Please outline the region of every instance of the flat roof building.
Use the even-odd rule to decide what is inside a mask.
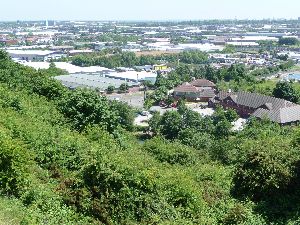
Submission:
[[[7,50],[7,52],[11,58],[28,61],[47,61],[47,60],[60,58],[65,55],[59,52],[44,50]]]
[[[122,85],[120,84],[126,83],[130,87],[138,85],[138,83],[116,79],[105,77],[100,73],[98,74],[93,74],[77,73],[79,74],[74,74],[58,76],[53,79],[55,79],[59,81],[65,86],[71,89],[80,88],[84,88],[97,89],[101,91],[105,91],[109,86],[115,86],[113,87],[118,88]]]

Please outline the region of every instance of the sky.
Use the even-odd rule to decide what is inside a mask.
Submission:
[[[300,17],[300,0],[46,0],[6,0],[1,3],[0,21],[29,20],[43,20],[47,19],[60,20],[193,20],[216,19],[248,19],[279,18],[296,18]]]

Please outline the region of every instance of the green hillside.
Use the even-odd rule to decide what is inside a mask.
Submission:
[[[254,120],[241,133],[229,133],[220,131],[229,115],[216,115],[215,121],[201,120],[193,114],[185,116],[193,121],[193,127],[186,122],[178,135],[172,126],[173,136],[168,141],[167,126],[163,127],[163,132],[143,143],[139,142],[134,135],[132,124],[134,112],[126,105],[115,102],[111,102],[89,90],[70,91],[57,82],[45,71],[38,71],[16,64],[9,59],[6,54],[0,52],[0,224],[181,224],[298,224],[300,200],[299,168],[299,132],[297,127],[280,127],[267,121],[259,122]]]

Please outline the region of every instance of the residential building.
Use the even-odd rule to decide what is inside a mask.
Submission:
[[[300,105],[281,99],[269,96],[267,96],[255,93],[243,92],[235,92],[237,93],[229,92],[225,92],[223,91],[218,93],[214,99],[209,101],[209,105],[214,107],[218,105],[222,106],[225,109],[235,109],[240,116],[245,118],[251,116],[261,119],[268,119],[272,121],[283,125],[288,124],[294,123],[300,121]]]
[[[174,89],[173,95],[175,99],[184,98],[189,101],[192,101],[207,102],[211,99],[215,97],[215,85],[213,82],[203,79],[197,79],[199,80],[195,80],[190,83],[186,82],[179,86]]]
[[[216,85],[212,82],[206,79],[196,79],[192,81],[191,84],[192,85],[199,88],[208,89],[215,89],[216,87]]]

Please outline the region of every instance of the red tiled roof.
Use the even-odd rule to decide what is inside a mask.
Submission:
[[[216,85],[212,82],[208,80],[204,79],[198,79],[193,81],[192,80],[191,85],[198,87],[215,87]]]
[[[174,89],[175,92],[199,92],[199,91],[196,87],[192,85],[187,82],[179,86]]]

